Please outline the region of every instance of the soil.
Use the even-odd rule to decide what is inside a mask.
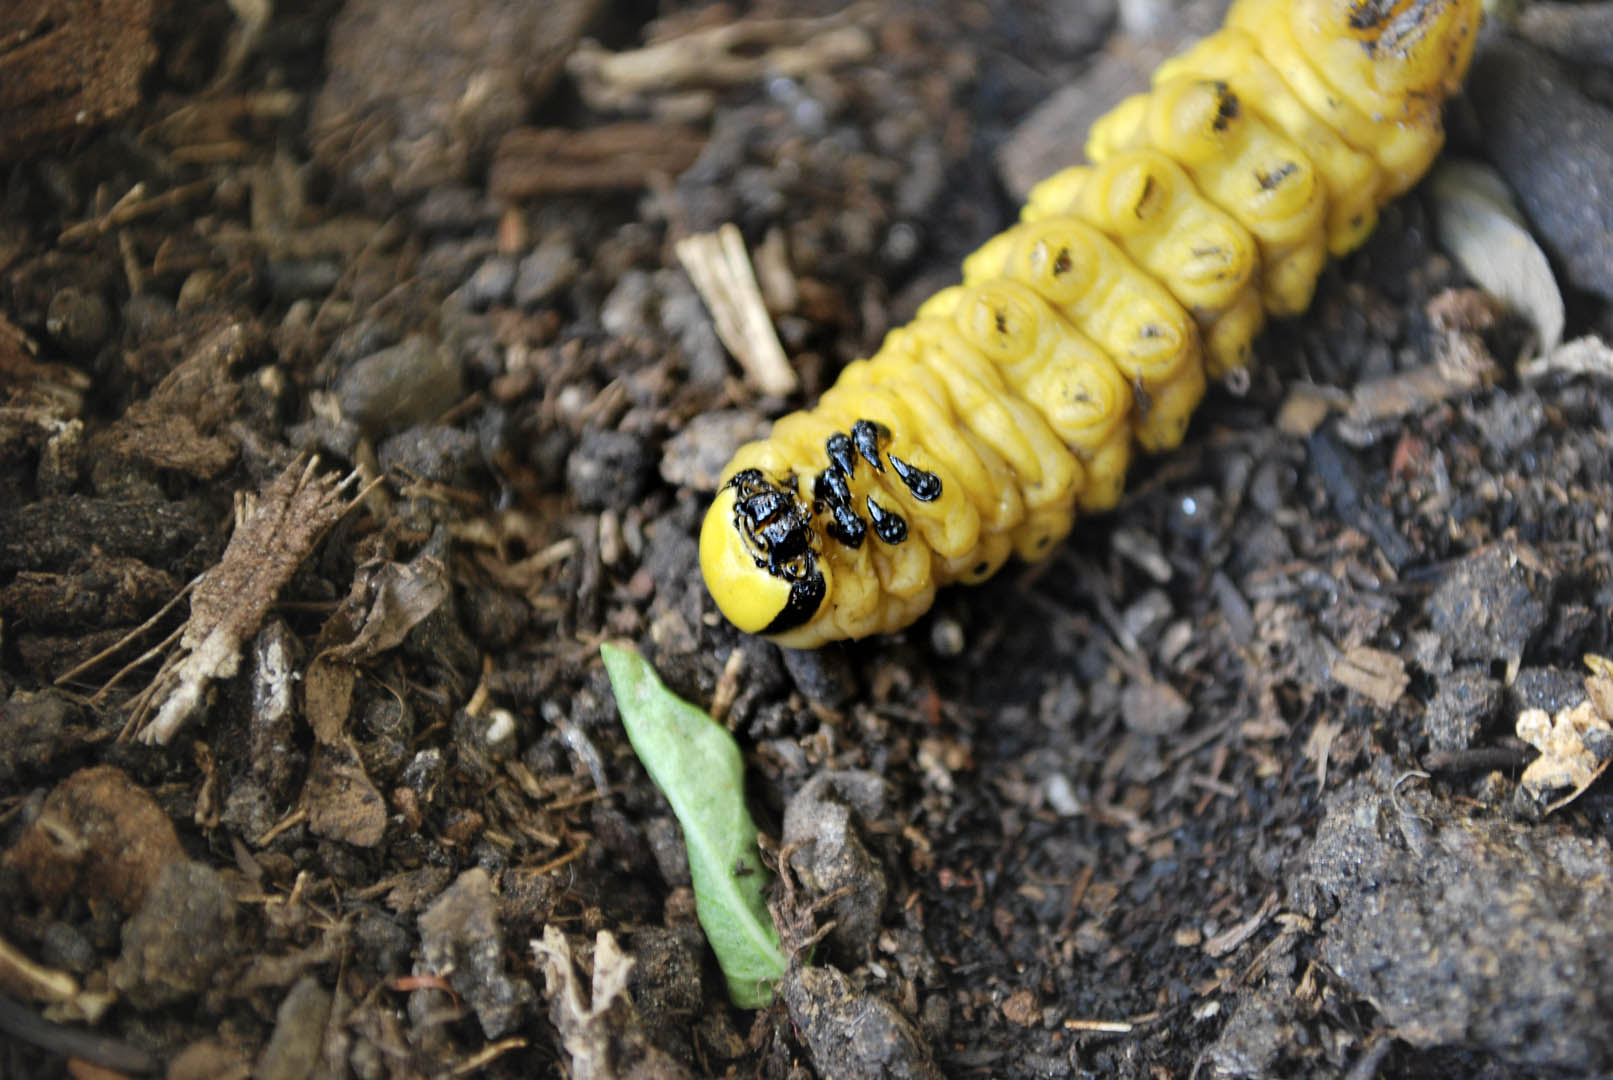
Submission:
[[[1179,451],[1139,464],[1121,508],[1084,524],[1050,559],[944,595],[904,634],[810,653],[785,652],[726,626],[699,580],[695,535],[717,473],[733,447],[816,394],[956,273],[958,259],[1012,219],[1023,162],[1046,157],[1044,100],[1112,103],[1169,43],[1133,27],[1150,5],[1091,2],[724,5],[338,0],[22,4],[23,49],[0,50],[11,109],[0,209],[0,1077],[540,1077],[1574,1076],[1611,1070],[1613,799],[1597,777],[1613,746],[1587,655],[1613,652],[1613,407],[1606,362],[1515,370],[1530,332],[1439,251],[1423,191],[1390,205],[1367,246],[1327,270],[1308,314],[1269,328],[1248,384],[1215,388]],[[628,746],[598,654],[604,640],[633,643],[680,695],[717,713],[741,744],[793,965],[770,1009],[735,1009],[700,933],[678,825]],[[799,389],[766,395],[732,363],[673,245],[731,221],[748,244]],[[1609,300],[1568,268],[1568,337],[1609,333]],[[1598,188],[1549,176],[1536,188],[1514,154],[1507,175],[1533,216],[1571,187],[1580,219]],[[1451,113],[1456,151],[1506,158],[1460,102]],[[1533,147],[1555,143],[1517,94],[1488,85]],[[1587,230],[1571,228],[1573,264],[1606,269]],[[1514,734],[1529,708],[1557,741]]]

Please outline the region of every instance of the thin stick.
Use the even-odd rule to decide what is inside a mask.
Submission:
[[[198,579],[192,579],[156,612],[141,624],[116,642],[75,666],[54,680],[54,685],[60,686],[101,662],[155,625],[169,610],[192,591]]]
[[[675,252],[712,315],[719,336],[750,379],[765,394],[782,396],[793,391],[798,384],[765,306],[744,242],[738,228],[729,222],[715,233],[695,234],[677,242]]]
[[[181,625],[160,642],[130,662],[117,672],[88,701],[93,705],[100,701],[128,674],[141,665],[158,655],[183,635],[187,626]]]

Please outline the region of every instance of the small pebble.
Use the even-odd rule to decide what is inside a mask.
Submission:
[[[601,325],[607,334],[616,337],[647,337],[652,335],[654,329],[650,314],[656,298],[652,275],[645,270],[631,269],[622,274],[615,288],[607,295],[600,308]]]
[[[59,920],[53,920],[46,927],[41,939],[41,959],[49,966],[61,968],[78,975],[83,975],[98,966],[99,960],[94,944],[75,926]]]
[[[1554,667],[1530,667],[1520,671],[1508,690],[1509,706],[1513,712],[1534,708],[1554,715],[1577,706],[1586,696],[1585,680],[1581,673]]]
[[[1045,782],[1045,793],[1049,806],[1062,817],[1071,818],[1079,816],[1083,808],[1073,789],[1068,776],[1062,773],[1053,773]]]
[[[727,376],[728,368],[727,353],[718,337],[715,326],[703,300],[681,273],[656,276],[663,293],[659,314],[661,325],[673,334],[685,359],[688,381],[695,385],[719,387]]]
[[[785,648],[782,652],[786,669],[795,685],[810,702],[832,708],[842,707],[850,701],[856,692],[856,681],[850,662],[842,651],[827,649],[801,650]]]
[[[1218,496],[1211,487],[1199,487],[1183,492],[1172,507],[1168,520],[1169,526],[1174,533],[1190,539],[1201,539],[1213,527],[1218,509]]]
[[[207,988],[250,943],[239,931],[241,914],[231,889],[220,872],[202,863],[181,859],[168,863],[139,910],[123,925],[122,952],[110,971],[112,983],[136,1009],[148,1010],[180,1001]]]
[[[383,469],[428,481],[453,486],[461,486],[468,481],[468,470],[477,459],[478,444],[475,435],[461,427],[438,425],[419,425],[404,430],[382,441],[377,447],[377,457]]]
[[[673,486],[686,486],[698,492],[714,492],[719,484],[722,471],[740,445],[764,437],[770,426],[766,420],[749,410],[718,410],[697,415],[678,433],[665,444],[659,467],[661,478]]]
[[[270,261],[266,269],[266,276],[272,293],[277,302],[288,303],[306,299],[317,299],[328,295],[339,281],[344,269],[342,264],[332,259],[281,259]]]
[[[582,269],[570,239],[564,236],[552,236],[547,238],[531,253],[520,260],[513,288],[513,302],[522,309],[531,309],[549,300],[568,287],[576,280]]]
[[[1505,661],[1514,672],[1527,645],[1547,623],[1552,581],[1529,567],[1524,558],[1504,544],[1484,549],[1451,565],[1425,604],[1431,629],[1442,637],[1444,647],[1457,661]]]
[[[1613,3],[1568,3],[1539,0],[1524,6],[1513,28],[1522,37],[1565,58],[1589,65],[1613,68]]]
[[[1123,721],[1129,730],[1145,735],[1170,735],[1180,730],[1191,715],[1191,705],[1168,683],[1149,680],[1128,683],[1122,695],[1121,708]]]
[[[313,975],[304,975],[294,983],[277,1010],[275,1027],[252,1073],[254,1080],[304,1080],[311,1075],[318,1064],[333,999]]]
[[[1536,235],[1575,286],[1605,297],[1613,297],[1613,202],[1606,179],[1613,174],[1613,111],[1582,94],[1578,79],[1546,53],[1524,44],[1499,38],[1478,54],[1466,89],[1484,127],[1486,149],[1518,199]]]
[[[1161,589],[1150,589],[1125,609],[1121,616],[1121,624],[1134,640],[1143,641],[1148,639],[1173,616],[1173,607],[1167,594]]]
[[[654,460],[643,439],[628,432],[609,430],[591,430],[585,434],[568,459],[566,469],[567,485],[582,507],[592,510],[611,508],[625,510],[640,499],[648,486]]]
[[[47,309],[46,330],[56,342],[70,352],[81,355],[93,352],[108,338],[111,328],[111,315],[103,298],[97,293],[69,286],[60,290],[53,296]]]
[[[497,1039],[520,1024],[534,993],[531,984],[507,973],[496,901],[489,872],[479,867],[465,871],[419,916],[421,970],[446,973],[455,994],[475,1014],[487,1039]]]
[[[492,216],[488,200],[483,187],[449,183],[433,185],[413,208],[413,220],[424,232],[469,233]]]
[[[505,303],[509,300],[517,279],[517,263],[514,258],[504,255],[495,255],[485,260],[478,266],[464,286],[465,301],[470,310],[481,311]]]
[[[336,391],[343,417],[356,422],[374,434],[387,433],[436,419],[462,398],[464,390],[460,366],[451,351],[435,340],[418,335],[368,355],[347,367],[338,379]]]
[[[1297,480],[1297,474],[1292,466],[1283,461],[1267,460],[1256,467],[1250,483],[1248,496],[1251,504],[1262,513],[1269,515],[1291,503],[1293,490]]]
[[[125,339],[128,343],[137,344],[156,334],[166,332],[175,315],[174,305],[163,295],[151,293],[139,293],[132,296],[123,304],[122,315]]]
[[[966,639],[962,626],[954,619],[943,616],[931,621],[931,646],[938,655],[944,657],[956,657],[963,654],[966,643]]]
[[[1061,54],[1078,56],[1102,45],[1106,40],[1116,16],[1117,0],[1056,0],[1047,8],[1048,29]]]

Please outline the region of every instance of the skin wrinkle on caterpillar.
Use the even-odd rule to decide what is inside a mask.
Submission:
[[[1014,554],[1034,561],[1070,532],[1077,515],[1103,512],[1118,503],[1132,455],[1177,447],[1209,380],[1246,367],[1265,319],[1304,312],[1326,260],[1358,248],[1375,226],[1380,207],[1409,189],[1431,165],[1443,142],[1441,107],[1467,73],[1480,17],[1481,0],[1235,0],[1223,28],[1159,66],[1151,90],[1125,100],[1095,123],[1085,144],[1088,163],[1063,170],[1033,188],[1017,224],[989,240],[963,262],[962,283],[935,294],[868,359],[853,362],[813,408],[781,417],[768,437],[738,450],[701,528],[701,572],[720,609],[736,627],[797,648],[902,629],[929,609],[939,585],[982,582]]]

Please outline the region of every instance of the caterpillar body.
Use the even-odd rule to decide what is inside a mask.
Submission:
[[[1443,144],[1442,105],[1465,76],[1476,38],[1481,0],[1236,0],[1222,28],[1158,68],[1149,91],[1126,100],[1094,124],[1085,147],[1090,164],[1064,170],[1033,188],[1019,222],[964,260],[961,284],[935,294],[869,358],[851,363],[815,407],[777,420],[768,438],[738,450],[702,526],[702,573],[718,606],[735,626],[796,648],[897,630],[928,610],[938,585],[984,581],[1012,555],[1039,559],[1072,529],[1076,516],[1115,506],[1134,450],[1159,451],[1178,446],[1209,379],[1243,368],[1266,318],[1303,312],[1327,258],[1353,250],[1372,232],[1380,207],[1415,184]]]

